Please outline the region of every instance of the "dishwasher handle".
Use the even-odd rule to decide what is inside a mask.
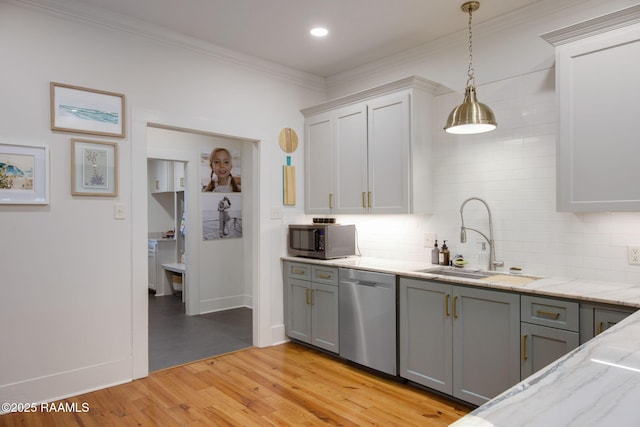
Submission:
[[[340,284],[341,283],[346,285],[350,285],[363,286],[381,288],[390,289],[394,286],[393,285],[382,283],[370,281],[362,280],[357,280],[353,281],[347,280],[341,280]]]

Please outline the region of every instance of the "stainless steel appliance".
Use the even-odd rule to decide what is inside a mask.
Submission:
[[[356,236],[355,225],[321,224],[309,224],[305,225],[289,225],[288,251],[290,255],[313,258],[326,259],[345,257],[355,255],[355,242]]]
[[[339,353],[341,357],[373,369],[393,375],[397,375],[396,346],[396,275],[340,268],[339,273]]]

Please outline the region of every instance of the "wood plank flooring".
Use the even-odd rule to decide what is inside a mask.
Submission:
[[[267,348],[251,348],[151,373],[147,378],[66,399],[55,404],[76,404],[79,409],[88,407],[88,412],[56,413],[46,412],[5,414],[0,417],[0,426],[101,426],[318,426],[323,425],[346,426],[445,426],[470,412],[472,408],[409,385],[404,384],[358,369],[336,358],[295,343],[287,343]]]

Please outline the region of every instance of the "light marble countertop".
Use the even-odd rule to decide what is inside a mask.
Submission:
[[[537,372],[478,408],[451,425],[457,427],[548,427],[552,426],[635,427],[640,426],[640,413],[637,408],[640,402],[640,312],[637,312],[543,369]]]
[[[557,277],[545,278],[535,278],[536,280],[523,284],[512,284],[503,276],[511,276],[508,272],[496,271],[496,279],[487,278],[483,279],[470,279],[426,273],[421,270],[441,267],[430,263],[362,257],[350,257],[331,260],[319,260],[295,257],[284,257],[281,259],[289,261],[358,269],[382,272],[417,278],[430,279],[441,279],[449,282],[494,289],[562,298],[640,308],[640,285]],[[525,275],[514,275],[511,277],[533,277]]]
[[[456,427],[529,427],[640,426],[640,333],[640,310],[586,343],[492,399],[452,425]],[[555,277],[538,279],[525,284],[515,285],[498,281],[444,277],[415,271],[438,267],[433,264],[354,257],[336,260],[322,261],[285,257],[284,260],[387,272],[405,276],[430,279],[440,279],[455,283],[586,301],[605,303],[640,308],[640,285],[636,285]]]

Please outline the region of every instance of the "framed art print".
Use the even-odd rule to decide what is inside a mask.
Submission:
[[[48,146],[26,146],[0,143],[0,204],[49,204],[49,157]]]
[[[84,140],[76,139],[71,139],[71,182],[72,186],[71,193],[75,196],[117,196],[118,151],[116,143]]]
[[[124,114],[125,106],[124,102],[125,96],[121,94],[51,82],[50,86],[51,110],[51,130],[58,131],[117,137],[123,138],[125,134],[125,127]]]

